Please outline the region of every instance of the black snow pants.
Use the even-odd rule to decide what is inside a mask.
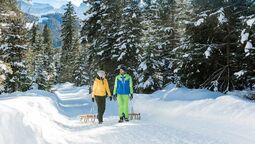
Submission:
[[[98,109],[98,113],[97,117],[99,122],[103,122],[103,117],[105,110],[106,101],[106,97],[104,96],[95,96],[95,98],[97,105]]]

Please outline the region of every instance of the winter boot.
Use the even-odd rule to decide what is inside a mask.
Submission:
[[[128,117],[127,119],[124,113],[122,113],[123,119],[127,122],[129,121]]]
[[[123,117],[120,117],[120,120],[117,122],[122,123],[123,121]]]
[[[97,114],[97,118],[100,124],[103,123],[103,117],[101,117],[98,115]]]

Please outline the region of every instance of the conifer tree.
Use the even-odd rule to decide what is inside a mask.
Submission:
[[[56,80],[55,81],[56,69],[54,59],[53,60],[54,55],[52,45],[52,37],[51,32],[47,25],[45,25],[43,31],[42,35],[43,41],[43,48],[44,62],[44,66],[45,72],[47,79],[47,85],[46,89],[48,89],[49,90],[51,86],[52,85],[54,84]]]
[[[97,58],[97,48],[98,42],[97,44],[97,39],[100,35],[101,24],[102,14],[103,14],[101,8],[102,1],[98,0],[89,0],[85,2],[91,6],[89,10],[87,12],[86,10],[85,16],[89,16],[88,18],[83,21],[83,24],[81,32],[81,40],[82,48],[80,49],[84,50],[85,54],[86,64],[85,62],[86,67],[88,67],[87,71],[88,75],[89,82],[89,86],[92,87],[92,83],[95,72],[98,68],[98,64],[99,60]]]
[[[75,60],[75,53],[79,50],[75,47],[74,47],[77,37],[78,39],[77,24],[77,17],[75,13],[74,8],[71,2],[69,2],[66,6],[65,12],[63,17],[62,32],[63,45],[62,48],[60,62],[61,66],[60,67],[60,82],[73,82],[73,78],[72,73],[74,68],[73,68]]]
[[[160,54],[162,50],[160,48],[160,39],[159,35],[160,27],[157,25],[160,18],[159,15],[158,3],[154,3],[151,1],[146,1],[146,7],[143,8],[143,23],[142,21],[143,29],[143,35],[141,41],[142,50],[139,53],[139,63],[138,69],[136,74],[137,82],[136,88],[141,92],[150,93],[154,91],[160,87],[160,70],[162,62],[160,61],[161,59]]]
[[[25,54],[27,50],[27,31],[26,31],[24,22],[22,18],[22,15],[18,12],[20,11],[11,11],[9,15],[9,19],[12,19],[12,21],[8,21],[8,27],[4,30],[2,45],[3,43],[6,47],[2,49],[5,51],[2,51],[3,55],[3,61],[10,64],[11,70],[12,68],[12,73],[9,73],[6,78],[6,82],[5,89],[6,92],[23,91],[27,90],[30,86],[30,80],[28,76],[26,64],[25,66]]]
[[[138,54],[141,50],[141,46],[142,28],[141,21],[142,23],[142,15],[140,7],[139,9],[139,5],[138,1],[130,0],[132,1],[124,1],[123,3],[123,7],[121,13],[121,24],[116,33],[118,38],[117,39],[115,43],[111,55],[112,53],[112,59],[120,64],[123,64],[130,68],[131,71],[134,72],[136,71],[136,68],[138,64]]]
[[[196,88],[201,87],[205,87],[212,90],[219,91],[227,92],[227,91],[240,88],[238,82],[235,81],[235,73],[239,71],[243,64],[243,61],[240,61],[244,54],[242,49],[239,44],[240,31],[240,27],[242,24],[241,18],[245,13],[247,6],[251,4],[251,2],[246,0],[242,0],[234,1],[231,0],[227,1],[213,1],[213,2],[205,0],[201,1],[197,0],[194,0],[193,3],[196,8],[195,10],[198,16],[194,22],[194,23],[189,26],[186,34],[190,36],[188,49],[187,47],[185,54],[183,54],[183,64],[180,72],[182,75],[181,77],[182,81],[186,86]]]

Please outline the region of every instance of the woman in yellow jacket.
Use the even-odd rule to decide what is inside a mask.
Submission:
[[[105,77],[105,72],[101,70],[97,72],[97,77],[94,81],[92,92],[92,101],[93,103],[95,99],[97,104],[98,109],[98,113],[97,117],[99,122],[99,124],[103,123],[103,115],[105,111],[106,95],[107,94],[110,99],[110,102],[112,99],[111,94],[108,83],[107,79]]]

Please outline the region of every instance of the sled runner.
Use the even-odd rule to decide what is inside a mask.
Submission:
[[[141,117],[140,113],[130,113],[129,115],[129,119],[132,120],[140,120],[141,118]]]
[[[85,115],[80,115],[80,121],[85,123],[90,122],[94,123],[96,119],[96,115],[92,114],[87,114]]]
[[[129,118],[131,120],[141,120],[141,114],[139,113],[134,112],[133,100],[131,100],[129,104],[130,104],[130,105],[131,110],[130,108]]]

